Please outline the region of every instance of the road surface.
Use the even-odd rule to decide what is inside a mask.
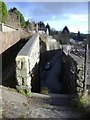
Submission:
[[[51,93],[57,93],[57,94],[61,93],[61,83],[59,77],[60,77],[61,65],[61,60],[62,56],[61,58],[62,54],[60,50],[60,52],[56,54],[55,55],[51,60],[50,63],[51,61],[51,69],[46,71],[44,71],[44,73],[42,75],[41,82],[41,86],[49,88],[48,89],[50,94]]]

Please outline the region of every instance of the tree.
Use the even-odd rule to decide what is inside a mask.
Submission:
[[[67,26],[65,26],[62,31],[61,34],[62,32],[62,43],[67,44],[69,44],[70,40],[70,34],[69,30]]]
[[[61,43],[62,42],[61,39],[62,41],[61,36],[61,32],[56,30],[55,28],[51,28],[50,31],[51,36],[53,36],[53,38],[57,40],[57,42]]]
[[[25,20],[22,14],[20,14],[20,22],[22,27],[25,27]]]
[[[45,30],[45,25],[41,20],[39,23],[38,21],[38,26],[40,30]]]
[[[77,39],[79,42],[81,38],[80,37],[80,31],[78,31],[77,38]]]
[[[50,36],[50,27],[48,23],[47,22],[46,28],[48,29],[49,33]]]
[[[26,22],[25,20],[25,27],[27,30],[31,30],[32,29],[32,25],[29,21],[28,19]]]
[[[29,28],[30,27],[30,23],[28,19],[25,23],[25,28]]]
[[[7,8],[5,4],[5,3],[0,1],[0,22],[6,23],[5,22],[7,21],[8,13]]]
[[[62,31],[62,33],[68,33],[69,35],[69,30],[67,26],[65,26]]]
[[[25,21],[24,17],[21,12],[17,10],[18,9],[14,7],[14,8],[9,10],[9,14],[11,15],[15,22],[17,18],[18,23],[19,22],[21,26],[21,27],[25,27]],[[16,19],[15,20],[15,18],[16,18]]]
[[[79,41],[83,41],[85,39],[85,35],[81,34],[79,30],[77,34],[77,40]]]

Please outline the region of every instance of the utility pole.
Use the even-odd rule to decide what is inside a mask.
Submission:
[[[85,53],[84,66],[84,90],[86,91],[87,78],[87,73],[88,67],[87,63],[88,59],[87,61],[88,57],[88,54],[87,56],[88,52],[88,45],[86,43],[85,48]]]
[[[84,91],[87,95],[90,90],[90,50],[88,40],[86,41],[85,50],[85,55],[84,68]],[[88,39],[88,38],[87,37],[87,39]]]

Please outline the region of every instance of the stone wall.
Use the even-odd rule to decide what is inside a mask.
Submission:
[[[86,87],[86,91],[87,89],[89,91],[89,95],[90,93],[90,49],[88,45],[87,44],[87,48],[86,59],[86,85],[85,83]]]
[[[26,38],[25,39],[31,38],[29,37],[33,36],[33,33],[31,32],[26,31],[22,29],[20,29],[20,38],[22,39]]]
[[[2,53],[10,47],[16,43],[20,40],[20,31],[18,29],[17,31],[7,32],[0,32],[0,55]]]
[[[77,92],[80,96],[84,91],[85,82],[84,79],[84,65],[82,64],[77,64],[77,81],[76,79],[77,87]]]
[[[39,34],[35,34],[25,45],[18,54],[16,58],[16,76],[18,85],[17,86],[17,90],[18,88],[20,92],[20,90],[26,90],[23,92],[27,91],[27,93],[31,93],[31,84],[32,74],[36,64],[38,64],[39,60],[39,53],[40,55],[39,50]]]
[[[68,93],[81,95],[84,91],[84,87],[85,83],[84,78],[84,59],[77,56],[73,54],[67,55],[64,53],[63,57],[64,71],[65,71],[64,74],[64,79],[63,77],[64,83],[63,84],[65,89],[64,89],[66,93],[68,90]]]
[[[60,79],[62,79],[62,83],[63,89],[62,90],[64,94],[67,93],[73,94],[76,93],[76,61],[74,61],[74,60],[71,56],[67,56],[64,52],[63,54],[62,65],[62,70],[63,70],[62,74],[62,78]]]
[[[40,35],[41,40],[46,44],[46,51],[48,51],[60,49],[60,45],[59,44],[56,40],[55,38],[54,40],[52,36],[44,35]]]

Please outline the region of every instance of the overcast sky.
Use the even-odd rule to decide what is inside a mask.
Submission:
[[[87,33],[88,31],[88,2],[36,2],[38,3],[34,2],[35,3],[29,2],[8,2],[6,3],[8,10],[11,8],[16,7],[23,15],[25,19],[25,20],[29,20],[28,19],[32,21],[33,20],[37,22],[42,21],[46,24],[49,23],[50,27],[60,31],[61,30],[66,26],[69,28],[70,32],[76,32],[80,31],[82,33]]]

